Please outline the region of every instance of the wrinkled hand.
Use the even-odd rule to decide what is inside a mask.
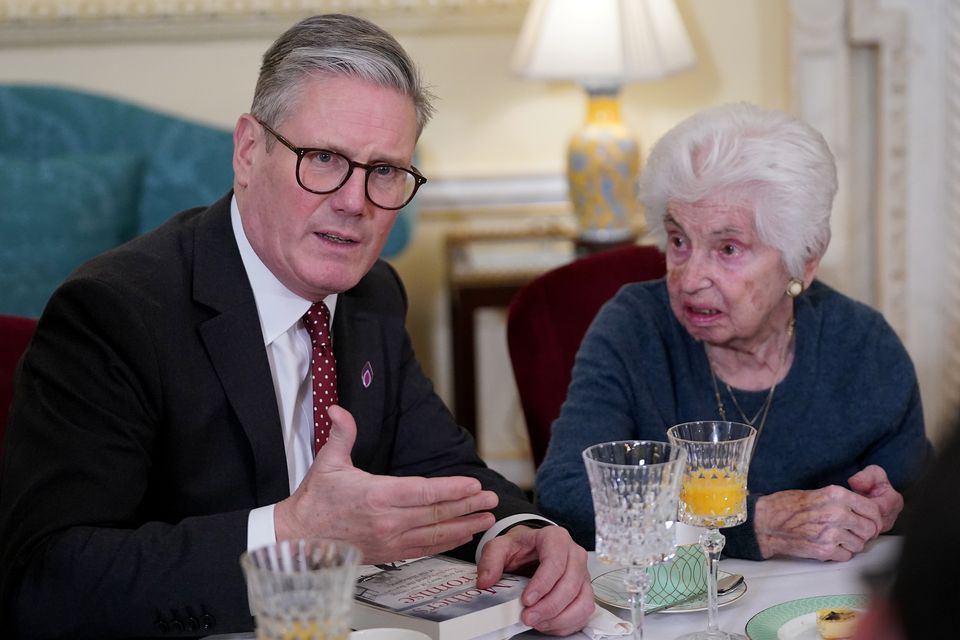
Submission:
[[[879,535],[884,524],[881,510],[875,501],[843,487],[834,485],[815,490],[788,490],[764,496],[757,500],[754,521],[754,526],[762,556],[766,558],[779,554],[823,560],[847,561],[862,550],[867,542]]]
[[[521,597],[524,608],[521,621],[541,632],[553,635],[568,635],[582,629],[595,610],[594,598],[587,566],[587,552],[574,542],[566,530],[558,526],[551,526],[535,529],[520,525],[488,542],[484,547],[479,560],[477,586],[482,589],[493,585],[505,571],[518,573],[535,566],[535,570]]]
[[[876,465],[870,465],[848,479],[849,485],[856,493],[873,501],[879,509],[882,521],[880,533],[888,532],[895,523],[904,506],[903,496],[891,486],[884,469]]]
[[[475,534],[491,527],[496,519],[488,511],[498,504],[497,494],[482,489],[478,479],[466,477],[440,477],[434,478],[378,476],[354,468],[350,456],[356,435],[356,424],[350,413],[339,406],[330,406],[329,413],[332,424],[328,441],[321,449],[304,479],[291,496],[277,504],[274,511],[274,521],[278,540],[306,537],[322,537],[348,541],[361,549],[364,563],[372,564],[441,553],[469,542]]]

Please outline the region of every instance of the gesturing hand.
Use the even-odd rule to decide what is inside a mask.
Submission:
[[[486,511],[498,504],[496,493],[482,490],[479,480],[467,477],[450,477],[436,478],[379,476],[367,473],[353,466],[350,455],[356,436],[356,425],[351,413],[338,406],[330,406],[329,413],[332,423],[328,441],[321,449],[304,479],[291,496],[277,504],[274,511],[274,521],[278,540],[303,537],[323,537],[349,541],[361,549],[364,563],[371,564],[440,553],[469,542],[474,534],[488,529],[494,522],[494,516]]]
[[[883,525],[881,510],[875,501],[840,486],[834,485],[815,490],[793,490],[778,492],[759,498],[755,508],[754,527],[762,555],[766,558],[778,554],[819,559],[844,561],[863,550],[865,543],[879,535]]]
[[[523,622],[539,631],[553,635],[568,635],[582,629],[594,612],[594,598],[587,566],[587,552],[572,540],[566,530],[557,526],[534,529],[520,525],[484,545],[479,562],[477,584],[478,588],[487,588],[496,582],[504,572],[519,572],[528,567],[536,568],[520,599],[525,608],[522,616]]]
[[[884,469],[876,465],[870,465],[848,479],[849,485],[856,493],[869,499],[875,503],[880,511],[882,522],[880,533],[884,533],[892,528],[904,506],[904,501],[902,496],[890,483]]]

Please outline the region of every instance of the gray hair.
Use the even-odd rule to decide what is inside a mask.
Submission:
[[[416,109],[418,137],[435,110],[430,102],[434,97],[423,84],[417,67],[395,38],[368,20],[340,13],[309,17],[292,26],[278,38],[264,54],[250,112],[258,119],[275,126],[287,116],[300,94],[303,79],[308,75],[323,74],[352,77],[384,87],[394,89],[413,100]]]
[[[727,190],[741,190],[749,194],[754,211],[754,222],[760,241],[780,251],[785,268],[793,278],[802,278],[807,260],[823,257],[831,236],[829,221],[837,183],[834,157],[822,135],[809,125],[784,112],[763,109],[745,102],[710,108],[687,118],[664,135],[653,148],[640,181],[640,199],[646,210],[648,227],[664,248],[666,240],[664,220],[670,202],[692,203]]]

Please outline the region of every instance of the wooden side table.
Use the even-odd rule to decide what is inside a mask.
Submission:
[[[548,225],[532,229],[468,230],[451,232],[446,238],[447,278],[450,301],[454,398],[453,412],[458,422],[478,440],[476,340],[475,313],[480,307],[506,308],[518,290],[538,275],[574,259],[576,251],[573,235],[566,226]]]

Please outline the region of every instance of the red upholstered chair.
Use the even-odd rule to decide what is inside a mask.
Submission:
[[[664,255],[654,246],[630,246],[595,253],[541,275],[518,292],[511,302],[507,319],[507,336],[509,353],[527,426],[535,466],[539,466],[546,452],[552,423],[558,417],[570,382],[575,356],[584,335],[601,306],[626,283],[660,278],[666,273]]]
[[[25,351],[31,339],[38,321],[30,318],[0,314],[0,452],[3,447],[3,442],[13,390],[13,380],[16,367],[22,355]]]

